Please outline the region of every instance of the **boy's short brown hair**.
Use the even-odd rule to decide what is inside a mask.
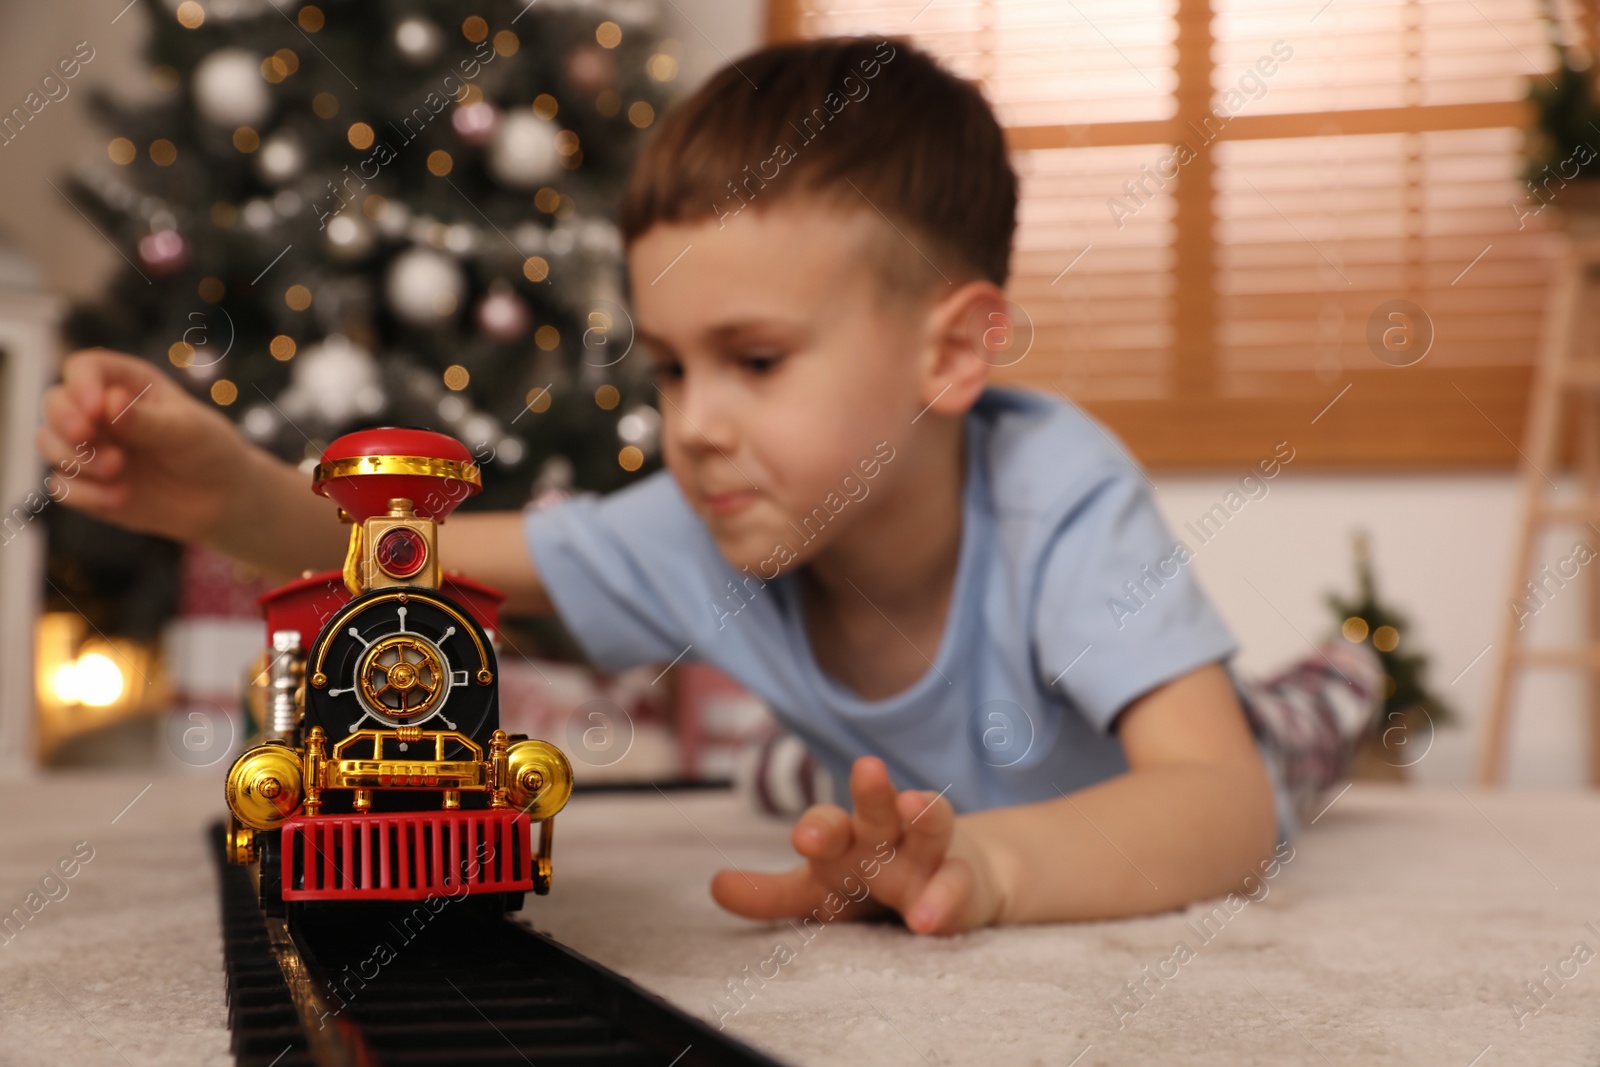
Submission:
[[[758,209],[802,195],[838,206],[879,212],[901,231],[878,258],[892,288],[921,290],[931,281],[979,277],[1005,286],[1015,223],[1017,191],[1001,128],[978,87],[941,68],[931,57],[899,38],[837,37],[774,45],[740,58],[666,113],[638,159],[622,195],[619,226],[629,246],[654,223],[726,219],[748,207]]]

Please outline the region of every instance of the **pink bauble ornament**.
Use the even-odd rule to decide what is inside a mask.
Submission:
[[[585,93],[592,95],[614,87],[616,79],[616,61],[610,52],[591,46],[585,46],[574,49],[565,60],[564,69],[567,80],[576,88]]]
[[[139,241],[138,252],[141,259],[152,272],[159,274],[170,274],[182,268],[187,258],[187,243],[176,230],[161,230],[146,235]]]
[[[508,342],[516,339],[525,333],[529,324],[529,313],[523,301],[511,291],[504,289],[498,289],[488,293],[478,305],[476,311],[476,320],[479,327],[485,334],[499,341]]]
[[[452,126],[463,142],[472,145],[481,145],[487,142],[493,133],[498,116],[494,106],[481,101],[462,107],[457,107],[452,114]]]

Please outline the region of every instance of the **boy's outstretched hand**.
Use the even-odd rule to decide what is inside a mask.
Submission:
[[[712,879],[712,895],[724,908],[751,919],[796,918],[816,913],[823,918],[863,919],[892,910],[916,933],[949,934],[993,923],[1002,902],[988,859],[961,835],[951,803],[932,792],[895,790],[882,760],[862,756],[853,766],[850,782],[854,814],[830,804],[811,806],[795,824],[790,839],[807,863],[779,875],[723,869]]]

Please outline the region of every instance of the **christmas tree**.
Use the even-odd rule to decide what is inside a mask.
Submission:
[[[1352,538],[1359,592],[1352,600],[1328,593],[1326,602],[1335,613],[1343,638],[1354,643],[1368,643],[1376,651],[1385,672],[1383,713],[1372,720],[1372,734],[1380,736],[1400,724],[1408,733],[1421,732],[1456,720],[1451,708],[1426,688],[1427,656],[1410,648],[1402,649],[1403,637],[1409,630],[1409,619],[1378,597],[1367,536],[1359,533]]]
[[[308,470],[330,438],[354,427],[387,423],[428,426],[460,437],[484,468],[484,491],[469,507],[516,507],[540,491],[614,488],[654,466],[658,419],[623,305],[620,238],[611,216],[633,155],[677,74],[677,42],[660,38],[655,0],[617,0],[608,6],[528,0],[338,0],[322,6],[279,0],[165,0],[126,13],[152,20],[148,53],[158,97],[135,107],[103,93],[90,102],[107,135],[106,152],[70,176],[66,191],[127,261],[100,302],[74,308],[65,329],[70,344],[128,351],[164,366],[193,392],[228,412],[248,438]],[[148,634],[173,602],[177,558],[171,545],[102,526],[69,509],[51,509],[51,607],[80,611],[103,629]]]
[[[354,426],[387,423],[426,425],[462,438],[486,470],[480,506],[519,506],[535,481],[607,490],[635,476],[653,458],[656,421],[645,378],[626,357],[632,325],[622,304],[620,239],[611,214],[641,131],[651,125],[678,67],[672,43],[659,40],[654,2],[616,2],[610,8],[494,0],[469,5],[423,0],[343,0],[323,7],[263,0],[142,5],[154,25],[149,50],[161,99],[134,109],[103,95],[92,104],[109,134],[108,159],[73,175],[71,194],[129,261],[102,303],[75,309],[67,329],[72,344],[103,344],[168,365],[191,390],[230,413],[247,436],[295,463],[313,459],[330,438]]]

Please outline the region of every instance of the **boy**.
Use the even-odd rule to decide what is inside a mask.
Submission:
[[[722,906],[753,919],[803,916],[867,875],[871,894],[848,905],[848,917],[893,911],[916,933],[947,933],[984,925],[1144,914],[1227,892],[1258,874],[1275,841],[1275,792],[1225,666],[1235,644],[1187,570],[1145,585],[1147,600],[1131,620],[1106,609],[1174,548],[1137,469],[1086,415],[1049,396],[986,387],[994,326],[1002,323],[1017,190],[999,126],[979,92],[900,40],[844,39],[768,48],[725,70],[664,119],[639,161],[621,204],[638,339],[659,381],[664,470],[602,500],[591,495],[523,514],[458,514],[441,528],[443,561],[509,593],[508,610],[557,611],[600,667],[701,656],[759,693],[849,788],[854,810],[818,804],[797,820],[791,840],[806,862],[785,874],[720,871],[711,890]],[[92,351],[73,356],[46,401],[40,453],[63,464],[81,440],[96,444],[67,502],[126,526],[204,542],[280,576],[339,564],[346,536],[296,471],[247,446],[220,413],[193,400],[143,361]]]

